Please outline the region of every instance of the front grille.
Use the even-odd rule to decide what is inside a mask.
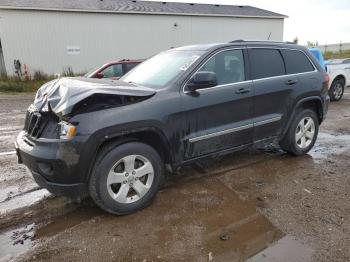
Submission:
[[[32,106],[30,106],[27,111],[25,120],[24,129],[27,133],[29,137],[38,138],[40,137],[45,138],[49,138],[54,139],[58,138],[59,134],[58,118],[51,112],[40,112]]]
[[[39,112],[35,111],[27,111],[25,122],[24,130],[27,131],[28,135],[34,137],[38,138],[40,135],[45,126],[42,116]]]

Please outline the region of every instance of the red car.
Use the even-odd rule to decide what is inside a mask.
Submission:
[[[91,78],[107,78],[115,80],[117,80],[143,61],[144,60],[136,60],[122,59],[124,60],[110,62],[102,66],[87,73],[85,76]]]

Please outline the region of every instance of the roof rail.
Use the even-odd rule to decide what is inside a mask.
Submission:
[[[236,40],[230,41],[229,43],[243,42],[245,41],[242,39],[238,39]]]
[[[229,43],[247,42],[262,42],[277,43],[291,44],[295,44],[294,42],[286,41],[279,41],[263,40],[250,40],[248,41],[240,39],[238,39],[236,40],[230,41]]]

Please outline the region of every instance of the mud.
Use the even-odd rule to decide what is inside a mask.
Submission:
[[[293,157],[284,153],[275,145],[233,154],[222,158],[208,159],[195,166],[184,168],[178,175],[170,177],[164,189],[160,192],[151,206],[142,211],[128,216],[116,217],[102,212],[89,200],[78,206],[67,199],[55,197],[37,188],[25,168],[16,164],[15,155],[0,155],[0,206],[2,230],[0,234],[0,261],[16,260],[21,261],[167,261],[293,261],[350,261],[350,255],[350,161],[350,93],[348,89],[341,102],[331,104],[327,119],[321,127],[319,137],[315,146],[309,154],[301,157]],[[10,145],[15,133],[8,134],[9,126],[20,126],[25,108],[31,102],[31,97],[14,97],[0,96],[0,153],[13,150]],[[11,114],[19,116],[12,125]],[[4,100],[9,106],[2,106]]]

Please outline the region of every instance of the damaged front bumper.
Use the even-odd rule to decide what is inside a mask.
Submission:
[[[68,141],[63,141],[56,139],[30,139],[26,131],[22,131],[18,136],[15,143],[18,160],[25,165],[26,165],[32,174],[34,179],[40,187],[46,188],[47,190],[56,195],[62,195],[74,198],[79,198],[87,196],[87,184],[83,181],[80,173],[79,172],[79,163],[80,153],[76,151],[77,149],[76,145],[84,142],[85,137],[81,137]]]

